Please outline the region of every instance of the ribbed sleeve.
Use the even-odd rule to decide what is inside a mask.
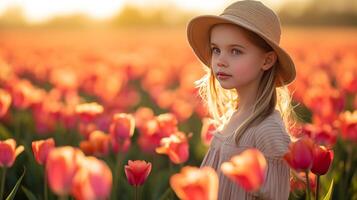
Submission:
[[[289,143],[291,142],[290,138],[284,127],[281,123],[278,123],[274,121],[270,121],[270,123],[265,123],[260,126],[255,133],[256,148],[260,150],[264,155],[267,161],[268,166],[266,179],[259,191],[260,195],[264,199],[288,199],[290,191],[290,169],[286,162],[283,159],[283,155],[287,152]]]

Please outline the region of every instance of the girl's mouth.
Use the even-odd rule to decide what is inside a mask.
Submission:
[[[219,74],[217,75],[218,79],[223,80],[224,80],[228,79],[232,76],[230,75]]]

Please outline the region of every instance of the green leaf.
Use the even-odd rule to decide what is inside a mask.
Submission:
[[[25,187],[23,186],[21,186],[22,189],[25,194],[29,200],[37,200],[37,199],[33,193]]]
[[[160,198],[160,200],[165,200],[169,199],[170,192],[172,192],[171,188],[169,186],[165,192],[164,192]]]
[[[324,200],[330,200],[331,198],[331,196],[333,188],[333,181],[334,183],[333,179],[332,179],[329,189],[326,195],[323,199]]]
[[[15,196],[22,180],[25,174],[26,170],[25,166],[24,169],[24,170],[22,174],[16,183],[14,187],[11,192],[6,199],[6,200],[10,200],[14,199]]]
[[[0,123],[0,138],[3,140],[11,137],[11,134],[10,133],[5,126],[2,126],[4,125]]]

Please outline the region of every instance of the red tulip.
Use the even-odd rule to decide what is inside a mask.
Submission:
[[[10,94],[6,91],[2,89],[0,89],[0,117],[4,116],[7,112],[9,108],[11,103],[11,99],[12,99]]]
[[[75,112],[80,116],[81,120],[82,120],[87,123],[90,122],[96,117],[100,114],[103,113],[103,106],[95,102],[91,102],[93,103],[86,103],[77,105],[75,109]]]
[[[150,162],[147,163],[147,162],[140,160],[134,160],[136,161],[129,160],[128,163],[128,165],[125,165],[125,173],[127,178],[130,185],[137,186],[143,185],[151,171],[152,166]]]
[[[32,144],[32,148],[34,156],[37,162],[41,165],[45,163],[49,153],[54,147],[55,149],[55,142],[53,138],[50,138],[46,140],[33,141]]]
[[[109,130],[111,137],[115,142],[120,142],[118,141],[124,140],[133,136],[135,127],[135,120],[133,116],[134,115],[123,113],[118,113],[113,116],[113,117]]]
[[[183,132],[177,132],[168,137],[162,138],[160,142],[161,146],[157,148],[156,147],[156,152],[160,154],[167,154],[172,162],[176,164],[179,164],[187,161],[189,157],[189,146],[188,142],[187,137]]]
[[[13,165],[16,158],[24,149],[25,148],[21,145],[16,148],[16,141],[13,139],[6,139],[8,140],[0,141],[0,166],[3,167],[10,167]]]
[[[112,186],[112,174],[110,168],[106,164],[106,163],[94,157],[87,157],[82,160],[80,168],[76,174],[73,180],[73,184],[72,193],[75,198],[79,200],[103,200],[108,198],[110,194]]]
[[[352,141],[357,142],[357,110],[353,111],[354,112],[347,111],[341,114],[340,115],[340,125],[342,136],[344,139],[348,139]]]
[[[79,149],[68,146],[64,146],[62,147],[58,147],[50,151],[50,152],[47,158],[46,165],[46,173],[48,178],[48,182],[50,187],[56,194],[61,195],[68,195],[71,191],[73,183],[73,179],[80,166],[82,159],[84,159],[84,155]]]
[[[289,150],[284,156],[284,158],[290,166],[292,168],[298,171],[303,171],[308,170],[311,168],[313,160],[313,155],[314,143],[311,139],[307,137],[303,137],[303,138],[298,140],[298,141],[289,144]]]
[[[322,175],[326,174],[332,162],[333,158],[334,155],[332,150],[325,149],[327,148],[323,146],[316,146],[314,149],[314,158],[311,170],[311,172],[317,175]]]
[[[182,168],[180,173],[172,175],[170,179],[170,185],[180,199],[185,200],[213,200],[217,199],[218,193],[218,177],[215,170],[212,168],[207,166],[200,168],[190,166],[186,166]]]
[[[265,158],[263,154],[257,149],[251,148],[253,149],[248,149],[244,151],[238,155],[232,157],[230,161],[222,163],[221,168],[222,172],[228,177],[235,182],[243,187],[247,191],[255,191],[260,188],[260,186],[264,183],[266,176],[267,167],[267,163]]]

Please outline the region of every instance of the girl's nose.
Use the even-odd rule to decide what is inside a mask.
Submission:
[[[228,65],[226,63],[220,60],[217,62],[217,66],[220,67],[225,67]]]

